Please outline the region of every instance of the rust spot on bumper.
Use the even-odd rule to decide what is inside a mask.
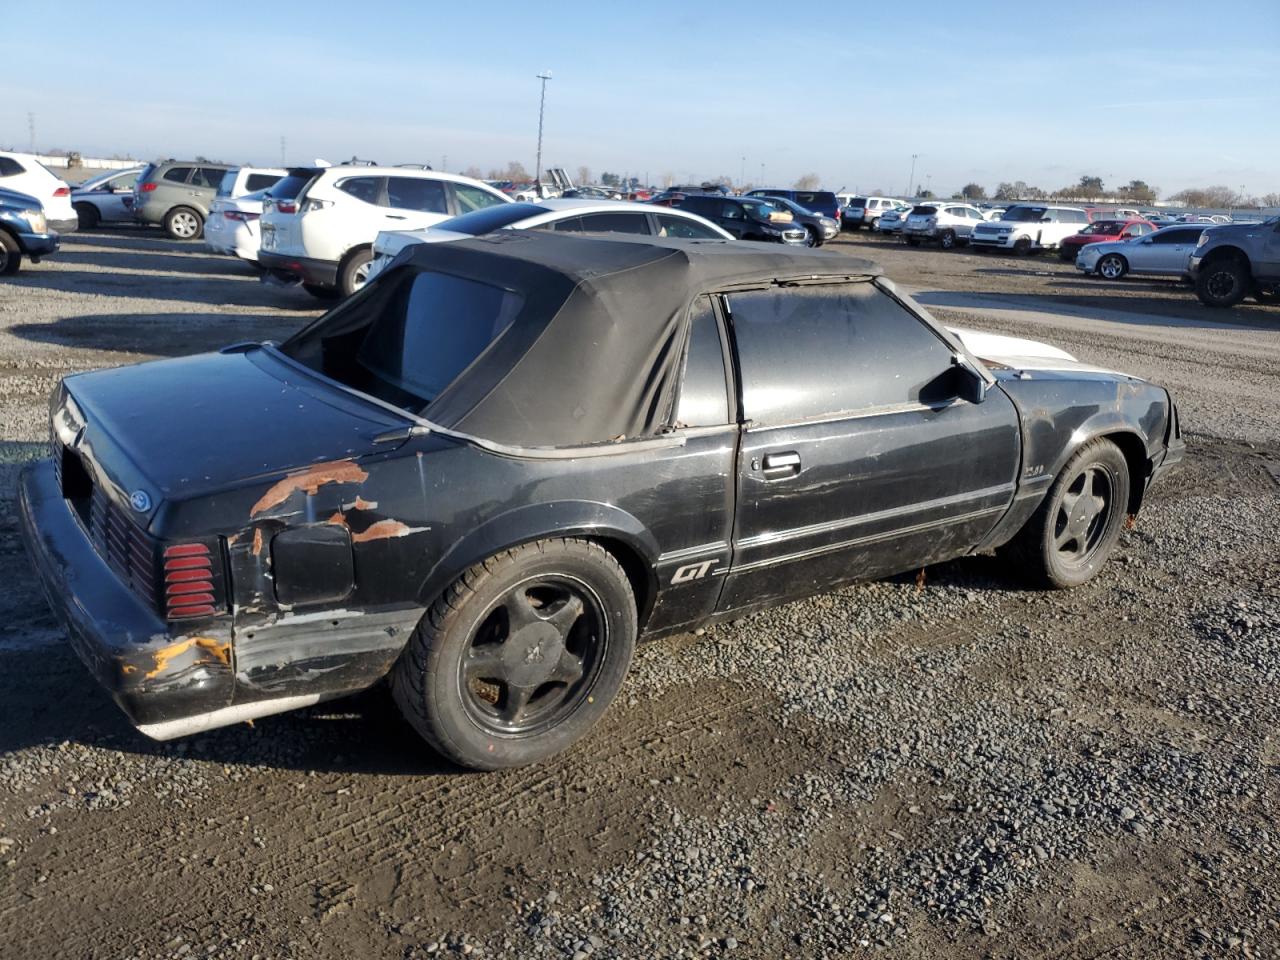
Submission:
[[[291,495],[300,490],[314,496],[321,486],[332,483],[362,483],[367,477],[367,473],[350,460],[342,460],[316,464],[299,473],[284,478],[272,486],[252,507],[250,516],[254,517],[285,502]]]
[[[192,637],[160,648],[152,654],[154,669],[144,674],[146,679],[153,679],[165,670],[174,659],[194,649],[202,650],[213,659],[226,666],[230,666],[231,642],[220,643],[212,638],[202,637]]]
[[[385,519],[376,522],[362,532],[352,534],[352,542],[359,543],[405,536],[416,531],[402,522],[390,519]]]
[[[252,548],[252,553],[255,557],[260,555],[263,547],[263,534],[261,528],[255,528],[253,537]]]

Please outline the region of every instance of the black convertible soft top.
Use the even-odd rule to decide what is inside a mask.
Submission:
[[[286,342],[284,351],[309,364],[310,345],[371,322],[370,313],[379,309],[379,289],[391,289],[403,272],[432,271],[479,281],[518,293],[524,302],[509,327],[423,411],[413,411],[442,427],[500,444],[521,447],[566,447],[653,436],[670,426],[681,369],[690,304],[700,294],[764,282],[829,278],[868,278],[882,273],[872,262],[835,253],[755,243],[610,236],[585,237],[530,230],[501,232],[465,240],[410,245],[358,296]]]

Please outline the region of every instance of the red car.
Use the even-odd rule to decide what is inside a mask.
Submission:
[[[1139,219],[1101,219],[1093,222],[1076,234],[1068,236],[1061,241],[1058,254],[1063,261],[1074,262],[1082,247],[1090,243],[1133,239],[1154,232],[1157,228],[1153,223]]]

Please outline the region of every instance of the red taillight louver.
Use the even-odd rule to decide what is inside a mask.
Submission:
[[[164,601],[167,618],[171,620],[210,616],[217,614],[215,583],[214,559],[208,546],[200,543],[168,545],[163,551]]]

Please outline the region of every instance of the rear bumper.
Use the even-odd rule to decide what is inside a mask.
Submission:
[[[283,255],[265,251],[258,251],[258,261],[265,271],[279,279],[294,282],[300,281],[305,283],[328,287],[337,287],[338,262]]]
[[[73,217],[68,219],[52,220],[47,220],[49,230],[58,234],[63,235],[73,233],[78,230],[79,222],[78,217]]]
[[[178,634],[120,580],[95,549],[59,487],[53,461],[42,461],[24,469],[19,480],[18,500],[21,530],[25,544],[49,604],[66,629],[72,648],[135,725],[144,728],[207,713],[230,704],[234,685],[229,628],[202,629],[199,635]]]

